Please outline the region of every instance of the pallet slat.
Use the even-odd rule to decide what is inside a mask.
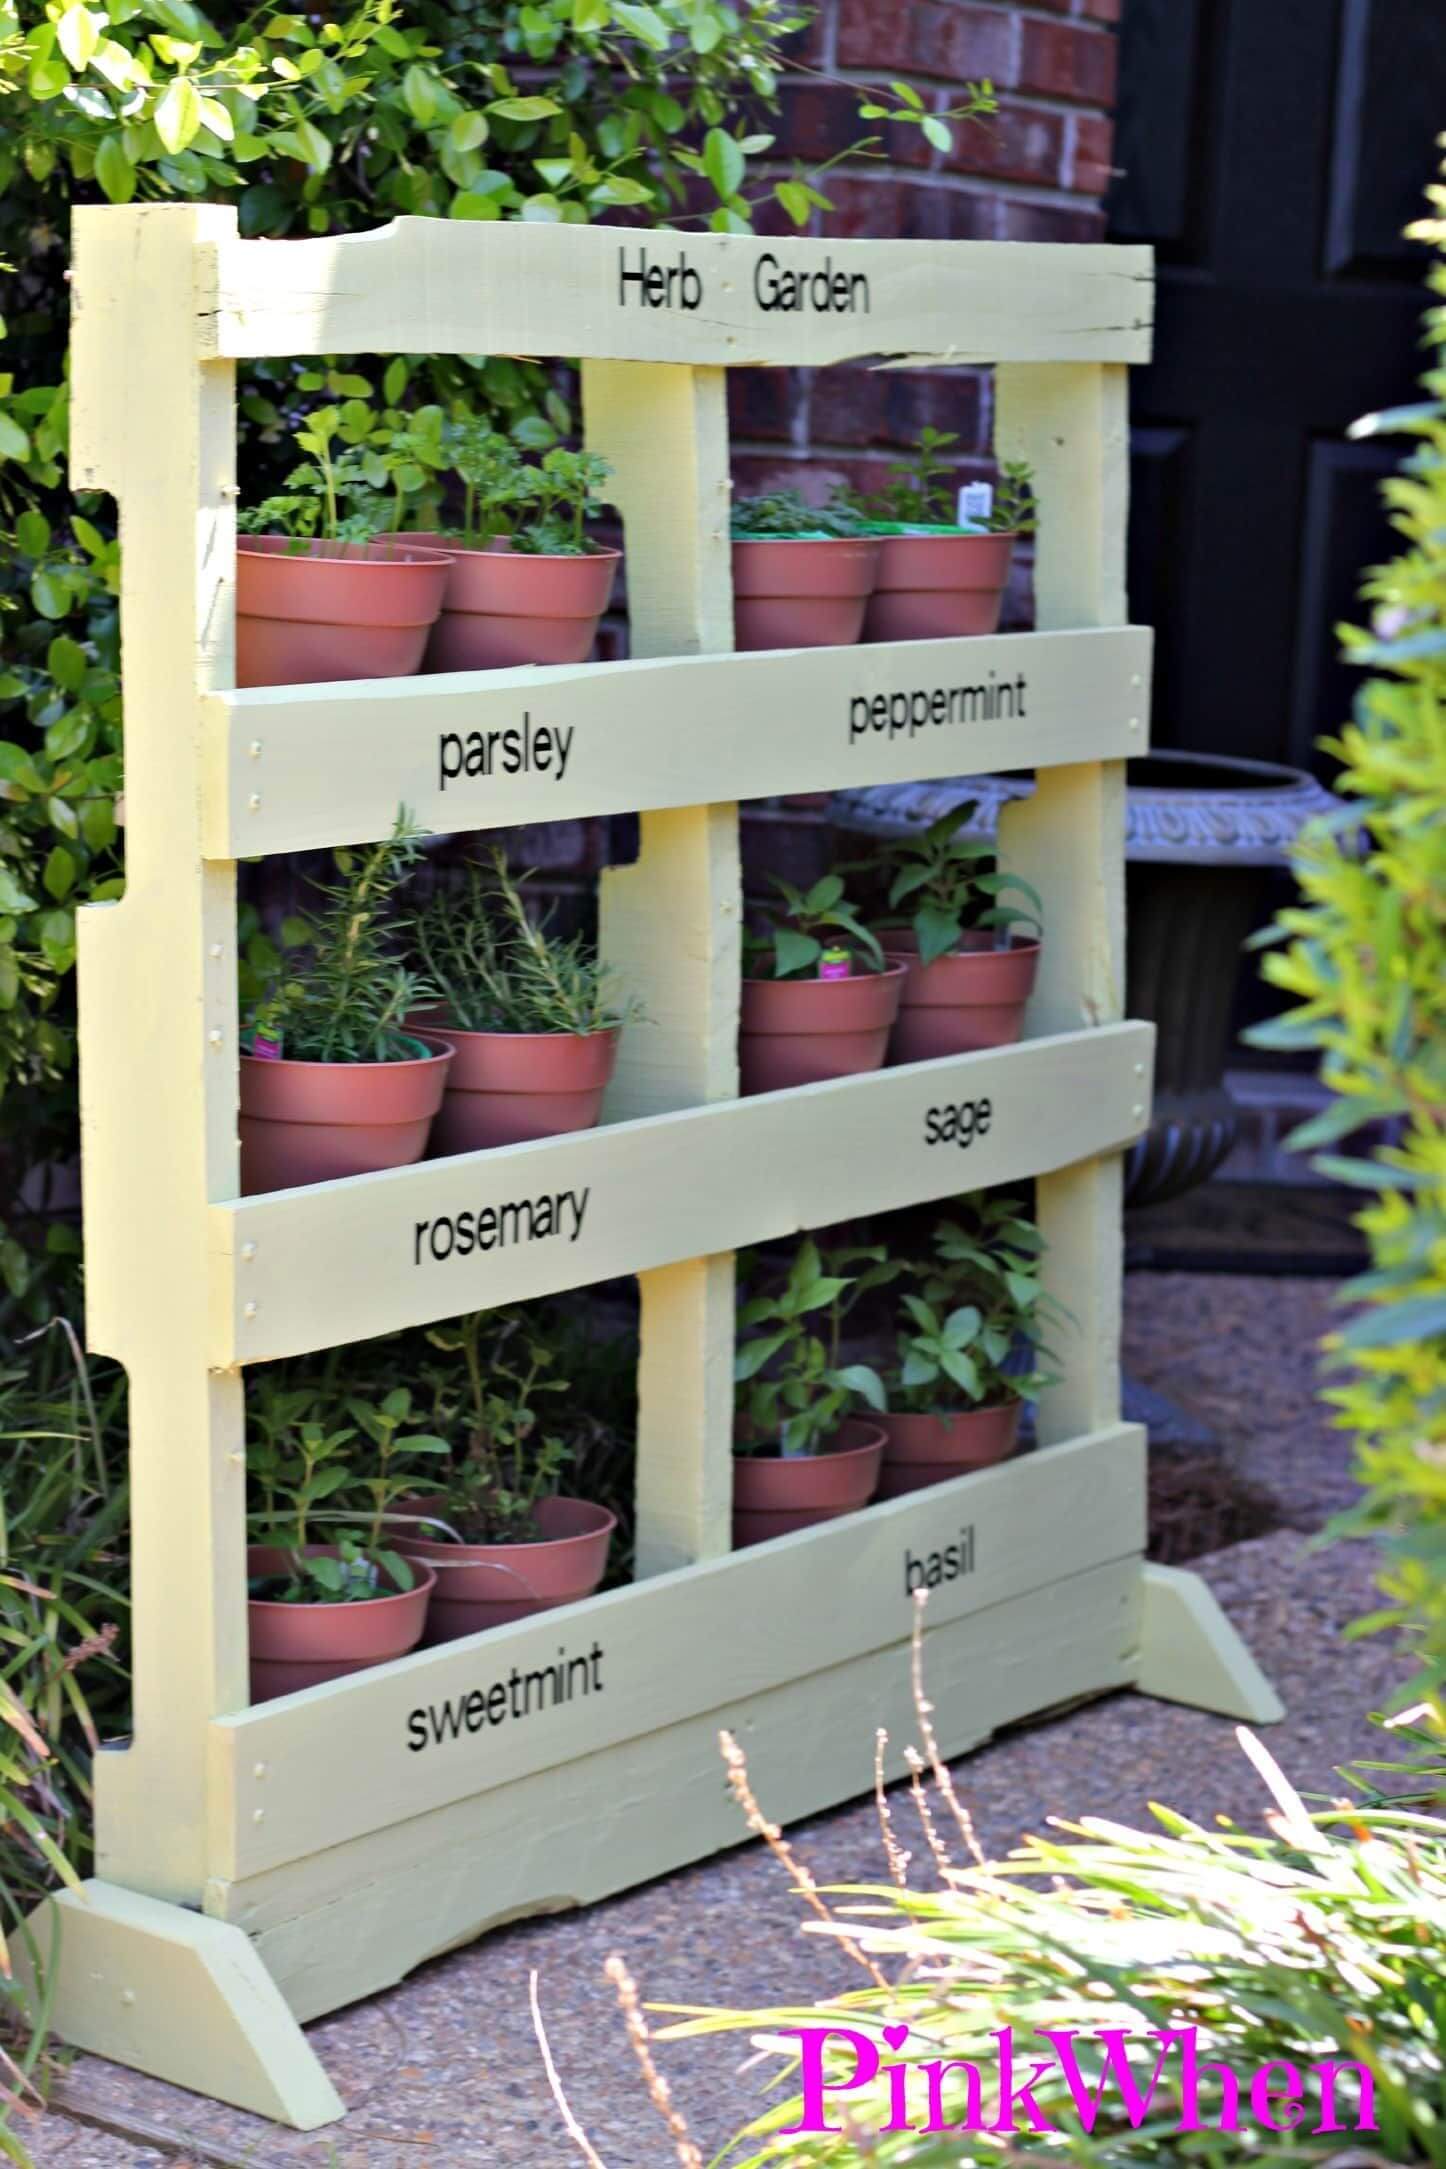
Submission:
[[[222,860],[370,840],[388,833],[401,804],[430,832],[440,833],[996,770],[1122,758],[1146,751],[1151,633],[1134,627],[726,656],[702,656],[247,690],[209,696],[204,703],[206,774],[203,816],[207,857]]]
[[[406,216],[368,234],[290,241],[224,240],[202,260],[197,330],[203,355],[243,358],[330,353],[505,353],[715,366],[816,364],[875,358],[924,365],[1033,361],[1143,362],[1149,359],[1153,313],[1152,253],[1148,248],[1047,243],[826,241],[693,233],[677,237],[616,228],[456,222]]]
[[[1018,1179],[1124,1146],[1146,1126],[1154,1027],[1139,1022],[1068,1033],[1009,1047],[607,1126],[588,1132],[212,1206],[215,1307],[211,1363],[219,1369],[318,1349],[504,1302],[515,1302],[893,1207]],[[974,1112],[950,1126],[943,1111],[967,1104]]]
[[[935,1627],[1143,1549],[1143,1431],[1122,1425],[751,1549],[674,1571],[571,1607],[433,1649],[213,1723],[211,1730],[220,1828],[214,1833],[213,1872],[225,1881],[245,1877],[595,1752],[907,1640],[912,1626],[912,1591],[939,1561],[927,1614]]]

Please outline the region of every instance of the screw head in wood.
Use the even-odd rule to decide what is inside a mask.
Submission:
[[[243,1305],[243,1317],[249,1320],[257,1316],[258,1304],[252,1299]]]
[[[209,1044],[214,1048],[219,1048],[223,1043],[223,1033],[218,1029],[214,1029],[208,1035]]]
[[[246,1241],[241,1247],[240,1255],[243,1262],[249,1263],[256,1257],[257,1245],[252,1241]]]

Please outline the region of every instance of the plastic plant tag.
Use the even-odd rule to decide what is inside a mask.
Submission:
[[[271,1033],[258,1028],[252,1034],[249,1051],[253,1058],[263,1060],[278,1060],[282,1059],[283,1043],[280,1033]]]
[[[962,523],[987,523],[992,515],[994,496],[993,486],[987,482],[975,481],[961,486],[958,499],[958,517]]]
[[[818,962],[817,975],[820,980],[844,979],[851,976],[852,966],[850,953],[846,947],[834,946],[823,949]]]

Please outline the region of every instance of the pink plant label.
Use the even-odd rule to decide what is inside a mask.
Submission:
[[[848,951],[840,948],[825,949],[819,959],[817,975],[820,980],[836,980],[849,978],[852,974],[852,962]]]
[[[249,1051],[254,1059],[265,1060],[280,1060],[282,1056],[282,1040],[279,1034],[273,1035],[257,1029],[253,1033]]]

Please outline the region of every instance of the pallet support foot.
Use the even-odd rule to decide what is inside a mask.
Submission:
[[[1280,1699],[1206,1583],[1197,1575],[1178,1568],[1147,1562],[1144,1567],[1137,1687],[1141,1693],[1256,1724],[1276,1723],[1285,1715]]]
[[[56,2035],[69,2045],[305,2132],[342,2118],[345,2107],[249,1937],[240,1927],[95,1879],[38,1907],[12,1948],[19,1972],[26,1970],[28,1942],[52,1989],[51,2018]]]

